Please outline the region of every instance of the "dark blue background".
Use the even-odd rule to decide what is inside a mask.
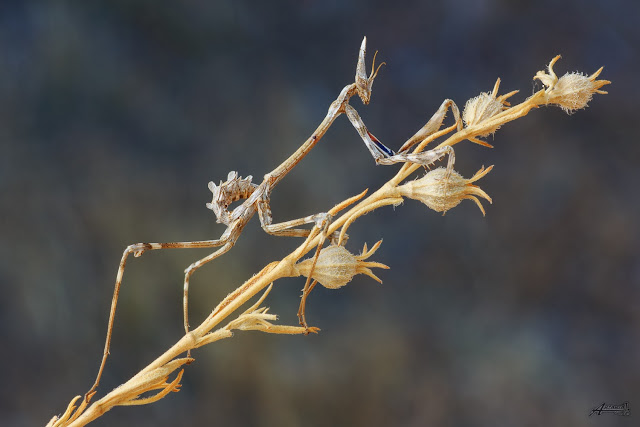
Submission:
[[[630,1],[522,1],[370,2],[122,1],[101,2],[2,2],[0,9],[0,305],[1,356],[0,423],[13,426],[42,425],[92,384],[101,355],[113,282],[122,250],[132,242],[214,239],[224,231],[204,205],[210,200],[207,181],[224,179],[230,169],[260,177],[281,162],[308,137],[344,85],[352,82],[360,40],[367,35],[370,53],[387,62],[376,81],[370,106],[352,101],[373,133],[394,149],[421,127],[446,97],[460,106],[502,77],[502,93],[519,88],[514,103],[536,91],[531,78],[557,54],[564,55],[555,70],[593,72],[603,65],[610,95],[596,97],[589,108],[568,116],[557,108],[542,108],[496,132],[493,151],[468,143],[458,144],[456,170],[469,177],[484,164],[496,167],[480,184],[493,198],[485,219],[470,201],[442,216],[413,201],[367,215],[351,227],[349,248],[357,253],[365,242],[385,241],[374,258],[393,267],[380,273],[382,286],[363,276],[339,291],[317,289],[309,299],[309,321],[323,330],[317,337],[274,336],[248,332],[195,352],[196,361],[185,373],[182,391],[150,406],[114,409],[94,425],[401,426],[522,426],[613,425],[633,421],[609,415],[587,418],[593,406],[630,400],[631,418],[640,417],[640,292],[639,62],[638,3]],[[100,391],[102,395],[137,372],[181,336],[182,270],[208,251],[155,251],[128,263],[110,358]],[[319,144],[273,193],[272,205],[275,222],[323,211],[365,188],[375,189],[393,175],[398,168],[376,166],[348,121],[342,116]],[[229,255],[197,272],[192,282],[192,324],[197,324],[224,296],[267,263],[288,253],[299,241],[265,235],[255,219]],[[279,282],[267,303],[283,324],[295,324],[301,279]]]

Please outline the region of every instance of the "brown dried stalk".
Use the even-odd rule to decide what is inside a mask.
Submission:
[[[569,112],[585,107],[595,93],[607,93],[599,89],[610,82],[596,79],[602,68],[589,77],[574,72],[558,78],[552,69],[559,57],[555,57],[548,66],[548,72],[539,71],[535,77],[547,86],[521,103],[511,107],[507,101],[516,91],[498,97],[499,78],[491,93],[483,93],[467,102],[462,117],[453,101],[445,100],[431,119],[395,153],[371,134],[349,102],[349,97],[358,94],[365,105],[369,102],[372,86],[377,70],[368,76],[364,70],[365,39],[361,48],[355,82],[345,87],[329,109],[327,116],[309,139],[284,163],[267,175],[259,186],[232,173],[227,182],[218,186],[210,184],[214,197],[210,207],[228,228],[221,239],[215,241],[139,244],[127,247],[118,272],[104,355],[95,384],[76,408],[80,395],[73,399],[64,414],[51,418],[48,426],[83,426],[116,406],[149,404],[179,389],[184,365],[195,361],[190,355],[191,350],[233,336],[233,330],[252,330],[280,334],[302,334],[317,332],[318,328],[308,327],[303,313],[306,297],[317,281],[328,288],[344,286],[354,275],[363,273],[377,279],[370,268],[389,268],[382,264],[365,260],[375,252],[380,241],[369,251],[365,245],[362,255],[356,257],[343,247],[348,227],[361,216],[383,206],[401,204],[406,196],[420,201],[435,211],[444,212],[454,207],[464,199],[472,199],[485,214],[479,197],[491,201],[490,197],[473,183],[491,171],[492,167],[482,168],[470,179],[466,179],[453,170],[453,145],[465,140],[491,147],[481,138],[494,133],[503,125],[527,114],[532,109],[542,105],[556,105]],[[132,378],[95,402],[90,402],[96,390],[108,353],[116,302],[127,256],[132,253],[138,255],[147,250],[182,247],[207,247],[224,246],[220,250],[188,267],[185,279],[185,335],[169,349]],[[365,199],[367,190],[340,203],[326,213],[275,225],[270,222],[269,196],[272,189],[318,141],[337,117],[344,112],[348,117],[378,164],[405,163],[395,176]],[[258,211],[264,229],[273,234],[296,235],[306,237],[303,243],[283,259],[270,263],[225,298],[198,327],[188,331],[186,303],[186,293],[189,277],[196,268],[230,249],[246,223]],[[275,325],[276,316],[261,306],[276,280],[302,275],[307,277],[300,308],[301,326]],[[421,178],[404,183],[406,179],[420,167],[432,164],[449,153],[449,166],[430,171]],[[224,325],[219,326],[262,290],[262,296],[252,305]],[[446,113],[450,108],[456,123],[441,130]],[[246,198],[245,202],[231,213],[227,209],[227,203]],[[439,138],[444,138],[433,150],[423,151],[428,144]],[[315,223],[311,230],[290,229],[306,223]],[[315,248],[315,256],[303,261],[299,260]],[[323,249],[326,237],[332,237],[332,245]],[[167,378],[179,369],[172,382]]]

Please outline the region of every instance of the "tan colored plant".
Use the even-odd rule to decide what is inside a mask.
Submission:
[[[560,57],[555,57],[548,66],[548,72],[540,71],[534,76],[546,86],[519,104],[512,106],[506,100],[518,91],[498,96],[499,78],[491,93],[482,93],[466,103],[462,116],[453,100],[445,100],[431,119],[395,153],[370,133],[349,101],[356,93],[364,104],[368,104],[374,79],[379,68],[367,75],[365,69],[366,37],[361,46],[355,82],[345,87],[330,107],[326,117],[307,141],[289,158],[265,177],[260,185],[251,183],[251,177],[241,178],[234,172],[230,173],[226,182],[217,185],[209,183],[214,198],[208,206],[228,228],[220,239],[207,241],[163,243],[142,243],[130,246],[125,250],[117,276],[104,353],[96,381],[84,398],[77,396],[70,402],[65,413],[50,420],[48,426],[82,426],[94,420],[116,406],[144,405],[154,402],[179,389],[185,365],[194,361],[190,351],[219,340],[232,337],[234,330],[252,330],[278,334],[306,334],[320,330],[307,325],[304,310],[307,297],[317,282],[331,289],[345,286],[356,274],[365,274],[379,281],[370,268],[389,268],[383,264],[365,260],[375,253],[381,242],[376,243],[369,251],[365,245],[361,255],[356,256],[344,247],[348,228],[359,217],[383,206],[401,204],[406,197],[420,201],[433,210],[444,213],[466,199],[473,200],[485,215],[480,199],[491,202],[491,198],[474,183],[492,170],[492,166],[480,169],[472,178],[466,179],[454,170],[454,145],[465,140],[491,147],[481,138],[494,133],[503,125],[527,114],[531,109],[544,105],[557,105],[569,113],[585,107],[595,93],[605,94],[600,88],[611,82],[596,79],[603,68],[588,77],[578,73],[570,73],[558,79],[552,68]],[[174,345],[130,379],[100,399],[92,403],[108,355],[117,298],[128,254],[139,256],[148,249],[214,247],[222,248],[190,266],[185,273],[184,323],[186,333]],[[309,152],[341,113],[346,114],[378,164],[405,163],[396,175],[365,199],[367,190],[340,203],[327,212],[279,224],[272,224],[268,197],[276,184]],[[188,278],[197,268],[226,252],[232,247],[246,224],[257,211],[264,230],[272,234],[306,237],[302,244],[284,258],[270,263],[227,296],[198,327],[188,330]],[[299,309],[300,326],[277,325],[275,316],[262,305],[278,278],[307,276]],[[433,170],[418,179],[406,181],[412,174],[422,167],[426,167],[449,154],[448,167]],[[452,109],[455,123],[441,130],[447,110]],[[241,313],[240,308],[261,292],[263,296]],[[247,199],[231,212],[227,208],[230,202]],[[423,151],[425,146],[438,139],[442,140],[434,149]],[[293,229],[307,223],[315,224],[310,230]],[[315,249],[314,255],[304,261],[300,259]],[[331,239],[331,245],[324,247],[326,239]],[[179,370],[172,381],[169,376]]]

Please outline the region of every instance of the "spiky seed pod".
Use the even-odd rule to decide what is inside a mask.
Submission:
[[[380,239],[369,251],[366,244],[365,244],[361,255],[357,256],[349,252],[344,246],[332,245],[321,250],[312,274],[311,269],[313,265],[313,258],[309,258],[302,261],[295,265],[295,275],[301,275],[308,277],[311,272],[312,278],[316,280],[322,285],[327,288],[334,289],[340,288],[350,282],[355,275],[360,274],[366,274],[381,283],[383,282],[369,269],[373,267],[388,269],[389,267],[383,264],[376,262],[365,262],[378,248],[382,242]]]
[[[603,69],[602,67],[590,76],[587,76],[577,72],[571,73],[567,73],[559,79],[553,69],[554,64],[562,57],[559,55],[552,59],[548,66],[548,73],[544,71],[538,71],[534,78],[540,80],[547,88],[545,91],[547,103],[560,106],[565,112],[569,113],[586,107],[588,103],[592,98],[594,93],[607,94],[606,91],[598,90],[605,85],[610,84],[610,81],[604,80],[594,80],[599,76]]]
[[[446,174],[446,169],[441,167],[431,171],[421,178],[397,187],[401,195],[420,201],[436,212],[441,212],[449,210],[456,206],[464,199],[469,199],[474,201],[480,209],[484,216],[485,214],[484,208],[476,196],[482,197],[492,203],[491,198],[481,189],[471,183],[478,180],[492,170],[493,166],[486,168],[481,168],[471,179],[464,179],[457,171],[452,171],[448,179],[445,178]]]
[[[491,93],[484,92],[466,102],[462,117],[467,126],[473,126],[491,118],[505,109],[510,104],[505,100],[518,91],[513,91],[507,94],[497,97],[497,93],[500,85],[500,79],[497,80]],[[487,129],[484,133],[477,135],[480,137],[484,137],[494,133],[501,126],[497,125]]]

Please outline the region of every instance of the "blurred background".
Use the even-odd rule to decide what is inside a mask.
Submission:
[[[497,76],[502,79],[501,94],[519,88],[511,102],[520,102],[539,88],[530,79],[557,54],[564,55],[555,71],[592,73],[604,64],[603,78],[614,82],[584,110],[568,116],[558,108],[541,108],[497,131],[492,150],[468,143],[456,145],[456,169],[468,178],[483,165],[496,167],[479,185],[494,198],[485,218],[469,200],[443,216],[414,201],[366,215],[351,228],[348,248],[354,252],[385,238],[374,259],[393,268],[378,272],[383,286],[361,275],[342,290],[314,289],[307,310],[310,323],[323,329],[318,336],[275,336],[248,331],[195,352],[196,362],[185,370],[182,390],[150,406],[113,409],[94,425],[381,426],[507,426],[630,425],[640,414],[640,207],[639,90],[640,4],[630,1],[517,1],[375,2],[305,1],[301,2],[5,1],[0,4],[0,305],[1,357],[0,424],[10,426],[42,425],[92,385],[100,360],[116,271],[123,249],[130,243],[217,238],[224,230],[204,204],[212,198],[206,182],[224,180],[231,169],[258,178],[278,165],[309,136],[341,89],[352,81],[362,36],[368,36],[369,62],[374,51],[387,65],[380,70],[369,107],[351,101],[373,133],[395,149],[426,122],[447,97],[462,109],[467,99],[492,89]],[[133,375],[182,336],[182,270],[209,251],[152,251],[128,262],[109,359],[99,392],[101,396]],[[376,166],[348,119],[341,117],[315,148],[272,194],[272,210],[276,223],[322,211],[366,188],[375,190],[399,168]],[[266,264],[290,252],[300,241],[265,235],[256,216],[230,254],[198,271],[192,280],[191,325],[197,325],[223,297]],[[302,279],[280,281],[266,302],[282,324],[295,324]],[[588,416],[594,406],[630,401],[631,419],[614,415]]]

